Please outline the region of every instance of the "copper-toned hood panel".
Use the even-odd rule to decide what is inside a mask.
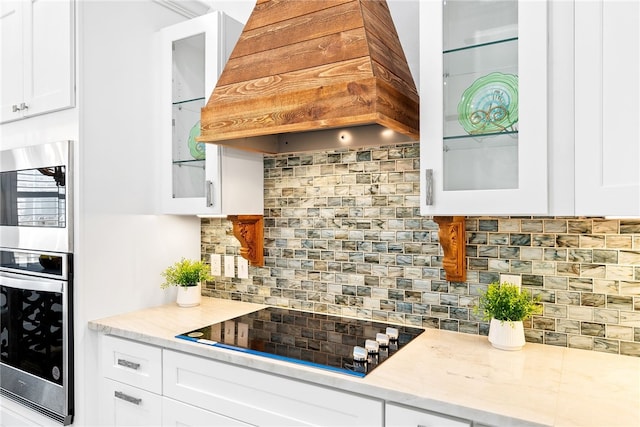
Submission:
[[[317,150],[345,145],[356,146],[415,140],[419,139],[419,97],[386,2],[382,0],[258,0],[256,5],[201,115],[201,141],[268,153]]]

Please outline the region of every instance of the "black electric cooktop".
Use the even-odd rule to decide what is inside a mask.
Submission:
[[[203,344],[305,365],[361,377],[370,372],[423,332],[424,329],[351,318],[272,307],[268,307],[242,316],[177,335],[176,337]]]

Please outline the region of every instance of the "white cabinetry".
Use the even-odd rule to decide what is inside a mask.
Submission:
[[[288,379],[281,377],[212,360],[168,350],[163,351],[163,388],[165,396],[213,411],[220,415],[253,425],[272,426],[294,425],[355,426],[382,426],[383,401],[381,401]]]
[[[231,214],[263,214],[263,164],[262,155],[198,142],[194,139],[200,134],[200,111],[208,99],[242,29],[241,24],[220,12],[213,12],[203,16],[165,28],[160,32],[161,52],[162,103],[161,107],[162,157],[162,185],[161,204],[163,213],[224,215]]]
[[[387,403],[385,407],[385,426],[390,427],[471,427],[472,421],[450,417],[432,412],[428,412],[416,409],[393,404]]]
[[[13,0],[3,0],[0,5],[0,123],[16,120],[70,107],[75,104],[74,63],[74,0],[43,0],[35,1]]]
[[[427,215],[476,214],[547,214],[547,2],[514,1],[496,1],[478,2],[459,0],[420,2],[421,112],[421,213]]]
[[[383,401],[289,379],[213,360],[102,334],[100,363],[101,369],[100,424],[114,426],[137,425],[193,426],[198,425],[221,426],[249,425],[276,426],[288,425],[383,426]]]
[[[640,4],[623,0],[606,0],[566,2],[517,2],[517,16],[509,25],[507,9],[516,2],[451,0],[446,2],[421,2],[421,92],[422,102],[421,179],[421,213],[427,215],[515,215],[519,214],[575,216],[640,216],[640,101]],[[496,71],[518,74],[518,112],[517,133],[504,131],[487,135],[471,135],[460,119],[463,106],[468,105],[463,95],[478,79]],[[513,44],[512,32],[515,27],[517,38],[517,66],[510,70],[508,44]],[[468,121],[490,121],[488,112],[502,102],[490,97],[492,103]],[[488,84],[488,95],[502,95]]]
[[[161,424],[162,404],[162,352],[160,348],[118,338],[110,336],[102,336],[101,367],[102,371],[100,408],[101,412],[100,420],[103,425],[118,426],[157,426]]]
[[[605,215],[640,216],[640,110],[640,13],[640,3],[633,1],[615,0],[575,1],[575,160],[576,215]]]

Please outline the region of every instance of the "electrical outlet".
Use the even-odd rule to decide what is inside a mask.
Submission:
[[[220,276],[222,275],[221,262],[221,255],[219,254],[212,254],[210,258],[211,266],[211,274],[214,276]]]
[[[221,341],[222,333],[222,324],[218,323],[216,324],[211,325],[210,330],[210,339],[213,341],[219,342]]]
[[[235,330],[235,323],[233,320],[229,320],[224,322],[224,327],[223,342],[226,344],[234,345],[235,343],[235,339],[236,335]]]
[[[248,260],[242,257],[238,257],[237,268],[238,266],[238,278],[244,279],[248,279]]]
[[[507,274],[501,274],[500,277],[500,283],[508,282],[508,283],[516,285],[520,290],[521,286],[521,276],[519,275]]]
[[[239,322],[237,325],[237,344],[238,346],[248,348],[249,344],[248,345],[249,339],[248,341],[249,329],[249,325],[246,323]]]
[[[224,273],[225,277],[229,277],[231,278],[235,277],[235,269],[234,256],[229,255],[225,255],[224,258]]]

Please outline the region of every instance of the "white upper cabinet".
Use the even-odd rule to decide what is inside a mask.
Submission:
[[[547,214],[547,2],[486,1],[448,0],[420,2],[421,188],[421,212],[425,215],[462,215]]]
[[[161,44],[160,67],[162,103],[160,107],[162,156],[161,211],[167,214],[191,214],[214,215],[241,214],[263,214],[263,159],[261,154],[248,152],[197,142],[195,138],[200,135],[200,114],[242,30],[241,24],[220,12],[214,12],[162,29],[160,33]]]
[[[575,1],[575,215],[640,216],[640,5],[637,1],[615,0]]]
[[[640,216],[640,17],[640,3],[622,0],[567,1],[563,2],[527,1],[476,1],[448,0],[421,2],[421,201],[421,212],[425,215],[493,215]]]
[[[71,107],[75,105],[74,48],[74,0],[40,0],[36,1],[10,0],[3,0],[0,5],[0,123],[7,122]]]

